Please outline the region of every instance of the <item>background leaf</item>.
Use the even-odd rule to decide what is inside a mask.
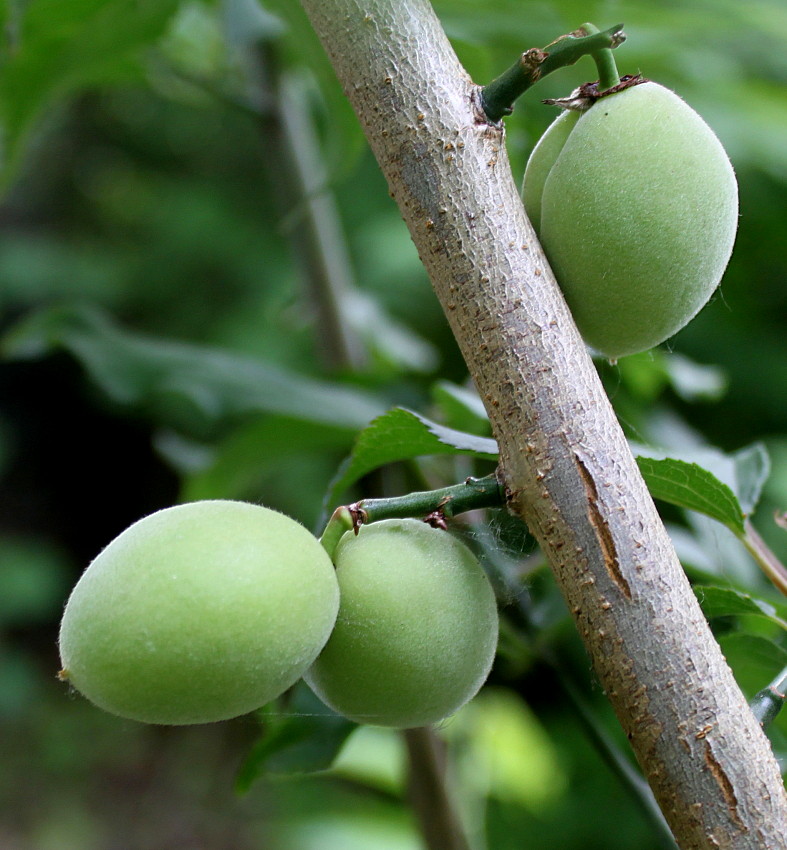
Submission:
[[[744,514],[750,514],[759,502],[762,491],[771,471],[770,457],[766,448],[763,443],[756,443],[737,452],[732,456],[735,467],[736,491]]]
[[[733,632],[720,635],[718,639],[724,653],[731,665],[746,693],[750,697],[763,687],[787,665],[787,649],[775,640],[765,636],[742,632]]]
[[[490,432],[490,425],[486,411],[480,398],[475,390],[446,381],[437,381],[432,388],[432,397],[442,413],[442,420],[448,427],[482,436],[488,436]]]
[[[162,34],[179,5],[177,0],[31,0],[25,4],[13,4],[18,16],[15,20],[0,79],[0,117],[3,127],[5,145],[3,171],[6,178],[34,121],[44,109],[82,87],[118,82],[140,74],[140,53],[149,47],[151,41]]]
[[[357,728],[357,724],[331,711],[318,700],[302,681],[293,688],[286,702],[277,701],[259,712],[263,727],[262,735],[252,748],[239,769],[236,779],[236,789],[242,793],[248,791],[254,781],[263,776],[294,776],[326,770],[330,767],[349,735]]]
[[[750,615],[763,618],[779,626],[779,628],[787,631],[787,606],[777,606],[731,588],[705,585],[695,585],[693,589],[705,614],[709,619],[728,616],[739,616]]]
[[[220,350],[134,334],[120,329],[97,311],[77,308],[55,308],[31,316],[6,336],[3,348],[6,356],[19,358],[40,357],[61,347],[73,355],[110,400],[119,405],[144,409],[165,425],[201,436],[217,433],[224,426],[250,414],[271,413],[296,419],[355,431],[379,413],[382,406],[372,395],[346,387],[313,380],[255,360]]]
[[[638,456],[637,463],[651,493],[656,498],[684,508],[697,511],[721,522],[739,535],[744,533],[744,514],[738,501],[731,489],[720,481],[712,474],[695,463],[690,463],[672,458],[656,459],[648,457]]]

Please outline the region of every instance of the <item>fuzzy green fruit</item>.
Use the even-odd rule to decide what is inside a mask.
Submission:
[[[66,604],[60,632],[61,676],[99,707],[123,717],[157,724],[191,724],[223,720],[252,711],[282,693],[300,677],[327,641],[338,611],[338,585],[330,558],[315,538],[299,523],[280,513],[252,504],[221,500],[190,503],[162,510],[136,522],[110,543],[85,570]]]
[[[316,662],[305,675],[306,681],[326,704],[344,716],[362,723],[405,728],[435,723],[453,713],[477,693],[489,673],[497,646],[498,622],[494,593],[476,558],[465,545],[448,533],[412,519],[379,521],[362,527],[358,535],[348,532],[341,539],[334,556],[341,597],[336,627]]]
[[[730,257],[737,227],[738,197],[735,175],[723,147],[706,123],[679,96],[659,85],[648,81],[600,99],[584,113],[564,113],[550,127],[532,152],[525,174],[523,201],[585,342],[611,359],[658,345],[686,325],[707,302],[719,282]]]

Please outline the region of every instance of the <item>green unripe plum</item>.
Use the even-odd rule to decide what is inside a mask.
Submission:
[[[189,503],[161,510],[134,523],[110,543],[85,570],[66,604],[60,632],[61,676],[100,708],[126,718],[157,724],[187,724],[213,722],[248,713],[276,697],[300,678],[327,641],[338,611],[338,587],[332,562],[318,541],[297,521],[267,508],[242,502],[220,500]]]
[[[489,581],[470,549],[447,532],[412,519],[392,519],[361,526],[358,536],[349,531],[342,537],[334,554],[341,599],[337,622],[330,639],[304,678],[318,696],[335,711],[360,723],[404,728],[431,724],[451,715],[475,695],[488,676],[495,654],[498,631],[497,605]]]
[[[719,282],[729,260],[737,229],[738,195],[734,172],[722,145],[701,117],[672,91],[649,81],[598,99],[586,112],[568,111],[555,120],[534,149],[526,169],[522,199],[585,342],[611,359],[649,349],[670,337],[688,323],[707,302]]]

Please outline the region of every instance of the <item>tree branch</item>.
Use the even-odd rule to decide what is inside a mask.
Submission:
[[[433,730],[427,726],[403,730],[402,734],[406,745],[409,759],[408,795],[420,826],[422,835],[429,850],[469,850],[469,846],[448,794],[445,779],[445,759],[444,746]]]
[[[427,0],[303,0],[387,179],[486,406],[501,453],[501,472],[512,509],[528,524],[548,558],[603,685],[681,848],[757,850],[787,846],[787,796],[768,742],[741,693],[710,632],[520,202],[505,150],[503,129],[485,119],[477,88],[459,63]]]

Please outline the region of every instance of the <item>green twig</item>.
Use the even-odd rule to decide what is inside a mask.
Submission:
[[[499,507],[505,504],[505,496],[497,477],[493,474],[482,478],[468,478],[462,483],[434,490],[414,492],[401,496],[360,500],[353,504],[338,507],[331,516],[320,538],[321,543],[331,558],[340,539],[346,531],[353,530],[357,532],[361,525],[389,518],[417,517],[441,526],[445,519],[470,510],[492,507]]]
[[[449,518],[466,511],[491,507],[499,507],[505,504],[505,497],[497,477],[494,474],[480,478],[467,478],[464,482],[435,490],[416,492],[396,497],[361,500],[348,508],[357,513],[356,524],[361,524],[389,518],[408,517],[426,518],[435,515]]]
[[[750,706],[754,714],[764,729],[770,725],[784,706],[787,695],[787,668],[785,668],[768,686],[757,693],[750,702]]]
[[[605,51],[611,56],[611,51],[625,40],[622,23],[601,32],[587,23],[581,28],[560,38],[543,48],[532,48],[524,52],[510,68],[482,89],[481,96],[484,111],[490,121],[495,122],[512,112],[514,101],[546,74],[574,63],[583,56],[590,55],[595,59]],[[596,31],[590,33],[589,27]]]

